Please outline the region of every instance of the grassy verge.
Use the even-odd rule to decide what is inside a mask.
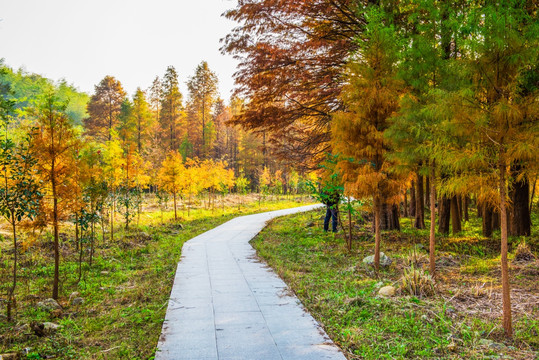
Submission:
[[[18,301],[16,323],[8,323],[0,317],[0,354],[11,353],[28,353],[24,358],[33,359],[55,358],[60,359],[152,359],[154,354],[166,310],[167,303],[182,245],[185,241],[236,216],[303,205],[305,204],[292,199],[288,200],[245,203],[239,211],[238,204],[213,211],[199,209],[191,211],[189,218],[181,220],[181,226],[171,220],[173,212],[164,213],[165,221],[162,225],[160,211],[142,213],[139,227],[134,226],[129,232],[119,229],[114,242],[98,241],[94,261],[91,267],[87,264],[88,254],[84,253],[83,278],[78,282],[78,255],[71,240],[72,235],[65,226],[66,240],[62,242],[61,283],[60,310],[50,312],[42,310],[37,306],[38,302],[50,297],[53,269],[53,261],[50,235],[29,246],[21,256],[17,297]],[[7,287],[10,277],[11,256],[0,250],[0,285]],[[36,324],[50,322],[60,325],[59,329],[43,335],[36,331]],[[83,303],[76,305],[72,301],[77,297],[83,298]],[[9,239],[5,239],[4,250],[8,247]]]
[[[437,266],[439,273],[434,296],[411,295],[401,287],[404,271],[409,272],[412,264],[417,269],[428,266],[428,231],[411,229],[410,219],[402,219],[403,232],[386,232],[383,237],[382,249],[394,262],[376,275],[370,266],[362,264],[363,257],[373,254],[374,240],[370,234],[370,223],[356,226],[352,252],[348,252],[342,235],[325,234],[322,230],[321,211],[316,211],[277,219],[252,241],[260,256],[269,263],[289,285],[317,320],[321,322],[330,336],[345,352],[348,359],[406,359],[410,358],[469,359],[501,358],[506,359],[537,359],[539,346],[539,261],[511,262],[515,336],[512,342],[503,340],[501,326],[501,287],[499,279],[499,240],[482,239],[477,233],[477,219],[470,222],[462,236],[439,238]],[[379,288],[391,284],[398,289],[395,297],[385,297],[378,295]],[[537,239],[528,239],[537,256]],[[520,240],[512,238],[513,246]]]

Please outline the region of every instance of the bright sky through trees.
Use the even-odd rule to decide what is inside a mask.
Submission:
[[[96,84],[107,75],[113,75],[120,81],[128,94],[133,95],[137,86],[148,88],[157,74],[161,76],[169,65],[173,65],[179,73],[181,92],[187,94],[185,82],[202,60],[206,61],[219,77],[220,93],[223,98],[228,99],[233,85],[232,75],[237,63],[228,55],[221,55],[219,40],[228,34],[235,23],[220,16],[223,12],[236,6],[236,0],[199,0],[195,1],[153,0],[94,0],[90,1],[76,0],[0,0],[0,58],[5,58],[5,63],[16,69],[22,67],[29,71],[57,80],[63,78],[88,93],[92,93]]]

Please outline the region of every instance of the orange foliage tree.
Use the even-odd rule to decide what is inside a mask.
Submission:
[[[58,299],[59,285],[59,266],[60,262],[59,245],[59,234],[60,220],[67,217],[71,210],[68,206],[70,200],[73,196],[73,187],[71,175],[73,171],[74,161],[72,150],[78,142],[73,126],[65,112],[66,104],[59,103],[57,99],[53,94],[48,94],[40,107],[37,116],[37,127],[32,136],[34,155],[38,159],[37,166],[46,185],[45,190],[44,205],[42,209],[43,214],[52,223],[54,235],[54,256],[55,262],[52,298]]]
[[[383,203],[398,203],[401,183],[398,178],[390,173],[392,163],[385,158],[391,147],[383,135],[390,125],[390,118],[398,108],[398,101],[402,90],[400,84],[395,78],[396,68],[397,40],[394,30],[384,24],[385,19],[375,6],[369,9],[369,22],[363,40],[359,41],[360,49],[349,65],[349,83],[344,89],[342,99],[348,110],[336,113],[332,127],[332,143],[334,152],[342,154],[338,165],[341,169],[346,193],[358,198],[372,197],[373,201],[375,224],[375,269],[379,269],[380,249],[380,227]]]

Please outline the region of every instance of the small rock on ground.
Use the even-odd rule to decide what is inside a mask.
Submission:
[[[379,295],[387,297],[391,297],[395,295],[396,288],[392,286],[385,286],[381,288],[378,293]]]
[[[43,324],[45,332],[51,333],[56,331],[62,326],[57,324],[49,322],[44,322]]]
[[[380,266],[386,267],[390,265],[391,265],[392,261],[389,257],[382,252],[380,252]],[[374,265],[374,255],[370,255],[372,256],[368,256],[363,259],[363,263],[369,265]]]
[[[61,307],[56,300],[52,299],[53,298],[49,298],[45,300],[37,303],[37,307],[43,310],[48,311],[52,311],[57,309],[61,309]]]
[[[71,303],[73,305],[82,305],[84,303],[84,299],[81,297],[77,297],[73,299]]]

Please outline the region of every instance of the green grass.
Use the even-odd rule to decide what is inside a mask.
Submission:
[[[186,213],[181,212],[183,229],[171,220],[174,214],[170,211],[164,214],[165,223],[161,225],[161,215],[159,211],[143,214],[139,227],[135,227],[127,234],[118,223],[114,242],[98,240],[93,266],[83,263],[83,278],[78,284],[78,255],[71,241],[62,244],[60,305],[64,308],[58,313],[50,313],[38,309],[35,303],[51,296],[53,265],[52,248],[47,239],[39,239],[21,256],[17,296],[18,302],[16,323],[9,323],[0,318],[0,354],[20,351],[30,347],[28,358],[37,359],[52,357],[59,359],[152,359],[161,329],[177,264],[180,258],[182,245],[188,239],[240,215],[304,205],[294,199],[277,201],[253,202],[243,205],[239,211],[237,206],[212,211],[201,209],[193,210],[187,220]],[[49,336],[37,337],[29,327],[23,328],[26,323],[51,321],[62,326],[59,331]],[[0,284],[5,290],[8,286],[11,258],[0,253]],[[74,292],[78,292],[85,302],[80,306],[70,305],[69,296]],[[66,225],[63,230],[71,238],[70,229]],[[137,236],[142,232],[150,236]],[[86,252],[84,258],[87,262],[88,256]]]
[[[349,359],[406,359],[413,358],[466,359],[503,358],[525,359],[534,358],[539,347],[539,310],[536,305],[532,313],[515,315],[515,340],[499,351],[480,344],[481,339],[489,339],[499,343],[504,341],[501,336],[500,319],[487,317],[479,311],[476,316],[458,311],[464,306],[472,307],[479,303],[486,305],[499,301],[480,288],[474,296],[474,285],[486,282],[491,292],[499,291],[499,280],[496,274],[499,264],[499,254],[490,248],[491,240],[482,239],[473,223],[458,237],[439,237],[439,256],[457,260],[455,265],[439,268],[437,296],[423,298],[402,294],[392,298],[384,298],[377,295],[379,288],[388,284],[398,286],[405,264],[404,260],[418,242],[428,249],[428,230],[411,229],[410,219],[402,219],[402,232],[387,232],[383,234],[382,251],[395,260],[393,264],[376,275],[372,269],[361,264],[363,257],[372,254],[374,246],[372,238],[364,235],[370,231],[370,224],[362,224],[353,244],[353,252],[348,252],[342,235],[327,234],[322,231],[321,212],[317,211],[277,219],[252,242],[261,257],[280,274],[309,310],[322,324],[332,339],[343,348]],[[537,285],[537,264],[531,264],[529,275],[522,275],[529,281],[513,284],[514,288],[536,295]],[[425,251],[421,250],[424,259],[428,261]],[[528,300],[519,296],[518,301]],[[305,226],[314,222],[314,227]]]

